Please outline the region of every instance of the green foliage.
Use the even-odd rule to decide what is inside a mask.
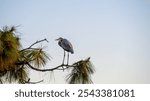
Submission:
[[[9,71],[7,71],[6,78],[5,80],[9,82],[10,83],[16,82],[21,83],[23,83],[26,79],[27,81],[28,76],[27,73],[26,68],[21,68],[17,69],[13,69]]]
[[[27,79],[28,81],[28,74],[27,70],[28,64],[33,64],[35,67],[40,68],[42,66],[44,66],[49,58],[46,52],[44,52],[42,48],[32,48],[34,45],[38,43],[39,42],[36,42],[29,47],[21,50],[21,47],[19,37],[18,38],[15,34],[16,30],[14,26],[12,27],[7,27],[7,26],[0,30],[0,83],[7,82],[11,83],[15,82],[22,83],[26,82]]]
[[[34,67],[40,68],[40,67],[45,65],[48,59],[49,60],[50,60],[46,52],[45,52],[41,49],[40,48],[38,49],[26,50],[25,53],[27,53],[23,56],[26,57],[27,60],[34,65]]]
[[[73,68],[70,69],[72,69],[70,74],[68,75],[67,80],[70,84],[87,84],[92,83],[91,76],[91,74],[93,74],[95,70],[94,71],[94,66],[92,64],[89,60],[91,59],[89,58],[85,60],[81,60],[73,64]]]
[[[4,26],[4,28],[0,30],[0,71],[3,71],[12,69],[14,66],[13,66],[14,64],[17,60],[19,56],[19,51],[20,45],[19,38],[14,34],[16,30],[15,31],[15,27],[12,27],[10,28],[6,26],[5,28]]]

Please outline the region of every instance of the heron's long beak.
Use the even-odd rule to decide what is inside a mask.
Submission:
[[[59,37],[61,38],[55,39],[55,41],[58,41],[64,38]]]

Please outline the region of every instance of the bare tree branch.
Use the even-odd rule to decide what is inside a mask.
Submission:
[[[67,65],[63,64],[55,67],[54,68],[46,69],[39,69],[32,66],[31,64],[27,63],[27,64],[30,68],[34,70],[44,72],[49,71],[60,70],[64,70],[59,68],[64,66],[67,67],[63,69],[66,69],[70,67],[76,67],[73,65]]]
[[[45,37],[45,39],[37,41],[30,46],[28,47],[30,48],[36,44],[41,42],[44,41],[48,42],[48,41]]]
[[[29,46],[30,47],[20,50],[20,52],[24,51],[28,49],[39,49],[37,48],[32,48],[34,45],[44,41],[48,42],[48,40],[46,38],[38,41],[37,41]]]
[[[31,82],[29,77],[28,81],[24,80],[23,79],[23,83],[28,84],[35,84],[43,82],[44,80],[37,81],[35,82]]]

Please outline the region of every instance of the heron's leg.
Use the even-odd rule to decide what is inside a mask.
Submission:
[[[65,56],[65,52],[64,50],[64,55],[62,64],[64,65]]]
[[[68,51],[67,63],[68,66],[69,63],[69,53]]]
[[[63,65],[64,65],[65,55],[65,49],[64,51],[64,55],[62,65]],[[63,70],[64,72],[64,67],[62,66]]]

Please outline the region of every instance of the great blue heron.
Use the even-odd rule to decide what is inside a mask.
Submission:
[[[67,51],[68,52],[67,65],[69,64],[69,52],[73,54],[74,52],[72,44],[66,39],[65,39],[61,37],[55,40],[58,41],[59,46],[63,48],[64,50],[64,55],[62,64],[64,65],[65,55],[65,51]]]

